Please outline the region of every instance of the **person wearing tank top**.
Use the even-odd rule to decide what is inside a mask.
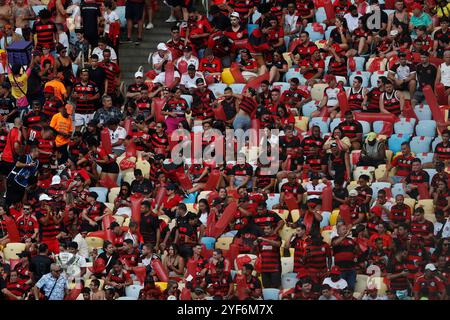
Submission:
[[[409,17],[403,0],[396,0],[395,3],[395,12],[394,12],[389,15],[388,22],[387,30],[389,33],[392,29],[396,29],[396,25],[400,23],[408,24],[409,22]]]
[[[392,81],[388,81],[385,85],[385,92],[381,95],[380,100],[380,112],[382,113],[393,114],[398,116],[402,113],[404,106],[405,99],[402,93],[396,90],[394,90],[394,86]]]
[[[437,75],[435,84],[437,85],[437,84],[441,83],[445,86],[446,94],[448,98],[448,104],[450,104],[450,50],[446,50],[444,54],[444,62],[440,64],[437,71]]]

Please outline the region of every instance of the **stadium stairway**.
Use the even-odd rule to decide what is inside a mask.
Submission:
[[[142,64],[144,68],[144,73],[149,71],[148,57],[150,53],[155,52],[157,45],[161,42],[166,42],[170,37],[170,28],[176,23],[166,23],[165,20],[170,16],[170,10],[166,5],[162,4],[159,11],[154,18],[153,25],[154,23],[154,28],[150,30],[146,30],[144,25],[143,41],[137,46],[132,43],[129,44],[125,43],[120,43],[120,53],[119,58],[122,75],[122,80],[125,84],[126,87],[134,81],[134,74]],[[122,29],[121,32],[121,38],[122,40],[126,38],[126,30]],[[135,41],[137,34],[137,30],[133,28],[132,40]]]

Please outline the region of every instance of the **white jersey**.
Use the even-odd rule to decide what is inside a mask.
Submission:
[[[327,87],[324,92],[325,96],[327,96],[328,99],[327,104],[328,107],[333,107],[337,105],[338,105],[338,97],[337,99],[338,93],[342,90],[337,87],[335,88]]]
[[[450,65],[447,65],[445,62],[440,65],[441,79],[441,83],[444,84],[445,87],[450,87]]]

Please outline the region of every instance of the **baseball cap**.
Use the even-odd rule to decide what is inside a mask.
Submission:
[[[191,64],[190,64],[187,69],[190,70],[191,70],[195,71],[196,69],[195,65]]]
[[[54,87],[50,86],[46,86],[44,89],[44,93],[53,93],[55,92]]]
[[[53,199],[51,198],[46,194],[41,194],[39,197],[39,201],[50,201]]]
[[[169,49],[168,48],[165,43],[159,43],[157,47],[157,50],[161,50],[165,51]]]
[[[139,71],[135,73],[134,77],[137,78],[141,77],[142,79],[143,75],[143,72]]]
[[[116,227],[120,227],[120,225],[115,221],[111,223],[108,229],[111,230],[112,230]]]
[[[230,18],[233,17],[240,19],[239,13],[237,12],[233,12],[232,14],[231,12]]]
[[[187,45],[183,47],[183,51],[189,51],[189,52],[193,50],[191,46],[189,45]]]
[[[337,266],[333,266],[330,271],[330,274],[339,275],[341,274],[340,268]]]
[[[202,86],[206,84],[205,83],[203,79],[202,78],[198,78],[196,81],[196,85],[198,86]]]
[[[434,264],[430,263],[425,266],[425,270],[436,271],[436,268]]]
[[[396,36],[398,35],[398,30],[397,30],[393,29],[395,30],[391,30],[390,35],[395,37]]]
[[[353,191],[352,189],[349,193],[349,197],[350,196],[354,197],[358,195],[358,192],[357,191],[353,189]]]
[[[367,141],[374,141],[376,139],[377,135],[375,132],[372,132],[368,133],[367,137]]]
[[[50,185],[56,185],[61,184],[61,180],[60,176],[56,175],[52,177],[52,180]]]

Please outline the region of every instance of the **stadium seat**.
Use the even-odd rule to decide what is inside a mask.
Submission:
[[[285,75],[285,81],[288,82],[292,78],[299,78],[299,81],[301,76],[304,79],[302,75],[300,73],[300,68],[289,68]],[[302,84],[301,82],[300,84]]]
[[[329,244],[331,244],[331,235],[333,231],[334,230],[324,230],[321,232],[322,238],[323,236],[323,241]]]
[[[377,71],[375,72],[381,72],[380,74],[381,76],[383,71],[384,73],[387,67],[387,59],[382,59],[380,63]],[[374,62],[374,58],[369,58],[367,62],[366,61],[366,66],[365,70],[369,70],[372,63]]]
[[[328,73],[328,69],[331,58],[331,56],[327,56],[325,59],[325,74]]]
[[[263,295],[263,299],[266,300],[279,300],[279,295],[280,291],[279,289],[271,288],[264,288],[262,291]]]
[[[431,199],[421,199],[423,200],[418,200],[416,207],[423,207],[424,211],[426,215],[429,214],[434,214],[434,207],[433,200]]]
[[[6,244],[6,246],[3,250],[3,254],[5,261],[9,261],[11,259],[18,259],[20,258],[16,255],[18,254],[25,250],[26,245],[23,243],[11,243],[13,242]]]
[[[117,187],[109,189],[108,198],[108,202],[110,203],[114,203],[115,200],[120,191],[120,187]]]
[[[115,10],[114,10],[115,12],[118,16],[120,21],[121,27],[121,28],[125,28],[126,26],[125,10],[125,6],[117,6]]]
[[[415,113],[419,120],[419,121],[424,120],[432,120],[432,114],[431,110],[429,106],[425,104],[421,104],[414,107],[414,109]]]
[[[193,100],[193,96],[191,95],[184,94],[180,96],[182,97],[181,98],[185,99],[188,104],[189,107],[193,106],[192,105]]]
[[[280,194],[278,193],[272,193],[268,195],[268,199],[266,201],[267,206],[268,210],[272,210],[272,208],[274,205],[279,203]]]
[[[330,118],[326,118],[317,117],[313,118],[312,118],[309,123],[309,128],[310,128],[315,125],[319,126],[322,133],[329,133],[329,130]]]
[[[125,217],[118,215],[113,215],[114,220],[120,225],[122,226],[123,223],[125,219]]]
[[[202,237],[200,240],[201,243],[205,244],[207,250],[213,250],[215,246],[216,239],[213,237]]]
[[[146,178],[148,179],[150,175],[150,170],[151,166],[149,162],[145,160],[141,160],[143,161],[137,161],[136,164],[136,169],[140,169],[142,171],[144,178]]]
[[[361,78],[363,79],[362,86],[365,88],[369,87],[369,83],[371,74],[370,72],[362,71],[356,71],[352,73],[351,73],[349,77],[349,85],[352,86],[354,78],[357,76],[363,77]]]
[[[406,134],[393,134],[388,140],[388,144],[389,148],[394,154],[400,151],[401,151],[401,144],[404,142],[408,142],[410,139],[410,135]]]
[[[442,142],[442,138],[443,137],[439,136],[437,137],[433,140],[431,148],[432,148],[432,152],[434,152],[437,144],[441,142]]]
[[[334,118],[331,122],[329,126],[329,128],[330,132],[334,132],[333,131],[339,124],[345,120],[344,118]]]
[[[335,209],[335,211],[334,209],[330,216],[329,223],[332,226],[336,225],[339,215],[339,209]]]
[[[198,192],[193,192],[195,193],[191,193],[187,195],[186,195],[182,202],[186,204],[194,204],[196,203],[196,199],[198,194]]]
[[[308,23],[308,24],[305,29],[309,34],[309,37],[312,42],[316,42],[315,41],[324,39],[325,35],[325,29],[326,27],[322,22],[321,25],[323,29],[323,33],[319,32],[320,31],[315,31],[313,26],[312,23]]]
[[[72,66],[72,71],[74,75],[77,75],[79,67],[78,64],[73,63]]]
[[[330,225],[330,222],[331,212],[327,211],[322,211],[321,216],[322,214],[322,221],[320,223],[320,228],[322,228],[326,227]]]
[[[90,190],[88,191],[92,192],[96,192],[98,195],[97,201],[102,202],[107,202],[107,197],[108,189],[103,187],[92,187],[88,189]]]
[[[386,71],[378,71],[371,74],[370,81],[371,87],[377,87],[377,82],[379,77],[383,76],[387,77],[388,72]]]
[[[353,172],[353,178],[356,182],[359,178],[359,176],[364,174],[369,176],[371,180],[369,181],[372,181],[374,177],[374,175],[375,167],[371,166],[359,166],[358,168],[357,166]]]
[[[415,199],[411,198],[404,198],[404,203],[410,207],[413,213],[414,207],[415,209],[416,203],[417,201]]]
[[[289,89],[290,88],[290,84],[287,82],[274,82],[271,88],[273,89],[277,88],[279,89],[281,94],[285,91]]]
[[[40,11],[43,9],[45,9],[48,7],[45,5],[33,5],[32,8],[33,12],[38,16]]]
[[[292,222],[294,223],[298,221],[300,217],[300,211],[297,209],[290,211],[291,219],[292,217]]]
[[[122,225],[124,227],[129,227],[129,224],[131,220],[128,216],[127,219],[126,217]]]
[[[292,256],[288,257],[281,257],[281,262],[282,274],[290,273],[293,272],[294,264],[294,257]]]
[[[371,276],[367,278],[367,287],[372,288],[377,288],[378,290],[378,294],[381,295],[385,295],[387,290],[387,286],[383,277]]]
[[[272,211],[276,213],[279,217],[285,221],[286,221],[287,218],[289,214],[289,210],[279,209],[272,209]]]
[[[232,242],[233,242],[233,238],[227,237],[221,237],[220,239],[219,237],[215,243],[215,247],[216,249],[229,250],[229,248]]]
[[[406,193],[405,191],[402,183],[397,183],[393,185],[391,189],[391,193],[394,198],[399,194],[406,195]]]
[[[391,188],[391,184],[387,182],[373,182],[371,185],[371,187],[373,191],[373,199],[376,199],[378,194],[378,191],[386,188],[390,189]]]
[[[386,150],[386,158],[388,162],[391,162],[393,157],[393,153],[392,150]]]
[[[424,136],[433,137],[433,139],[436,135],[436,121],[432,120],[422,120],[420,121],[419,121],[416,127],[416,135],[419,136]]]
[[[360,70],[360,71],[364,70],[365,59],[364,57],[360,57],[356,56],[352,58],[354,59],[356,66],[356,70]]]
[[[412,138],[410,143],[411,151],[416,154],[422,153],[426,153],[430,152],[431,144],[433,138],[432,137],[422,136],[416,136]]]
[[[374,174],[376,182],[377,181],[381,179],[384,178],[386,171],[386,165],[379,165],[375,170]]]
[[[239,267],[238,260],[240,258],[246,257],[250,258],[250,262],[249,263],[253,265],[255,264],[257,257],[256,255],[250,254],[239,254],[236,258],[234,262],[234,269],[237,270],[241,270],[243,266]]]
[[[97,237],[93,237],[87,236],[85,239],[87,243],[90,252],[92,249],[101,248],[103,247],[104,240],[101,238]]]
[[[325,10],[323,7],[318,7],[315,13],[315,18],[317,22],[322,23],[326,20],[327,20],[327,18]],[[327,39],[329,38],[329,34],[326,38]]]
[[[195,213],[198,213],[198,210],[197,203],[185,203],[187,208],[187,212],[188,211]]]
[[[279,232],[279,234],[282,240],[283,240],[286,242],[290,241],[292,236],[295,232],[295,229],[292,228],[287,226],[288,225],[284,225]]]
[[[378,121],[374,121],[373,124],[373,131],[378,134],[382,132],[385,122],[385,121],[380,120]]]
[[[231,89],[232,87],[233,93],[240,94],[242,93],[245,86],[245,84],[239,83],[234,83],[230,85]]]
[[[362,274],[357,274],[356,278],[356,282],[354,290],[356,292],[364,292],[367,288],[367,283],[369,276]]]
[[[332,30],[336,28],[335,26],[330,26],[326,29],[325,34],[325,39],[327,39],[327,41],[330,37]]]
[[[223,94],[225,89],[228,85],[224,83],[213,83],[215,84],[210,84],[208,87],[214,94],[216,97],[221,94]]]
[[[296,117],[295,118],[295,127],[298,128],[303,131],[308,131],[308,127],[309,117],[303,116],[298,116]]]
[[[416,120],[413,118],[400,118],[399,121],[395,122],[394,125],[394,132],[397,133],[407,134],[412,135],[414,132],[414,128]]]
[[[425,171],[429,174],[430,180],[431,181],[433,177],[437,172],[436,169],[424,169],[424,171]]]
[[[282,288],[285,289],[289,289],[294,288],[298,280],[297,277],[297,273],[287,273],[282,275]]]
[[[358,121],[362,126],[363,131],[363,135],[367,135],[370,131],[371,133],[371,128],[370,123],[366,121],[361,120],[359,121]]]
[[[320,102],[313,100],[307,103],[302,106],[302,112],[303,116],[310,118],[311,114],[315,111],[317,111],[318,103]],[[311,93],[312,95],[312,90]]]
[[[123,181],[128,183],[131,184],[135,179],[134,172],[126,172],[123,176]]]
[[[322,100],[324,94],[324,90],[328,87],[328,84],[324,84],[320,83],[321,84],[316,84],[312,87],[311,92],[311,96],[312,100],[314,100],[318,101]],[[309,116],[310,115],[304,114],[305,116]]]
[[[168,284],[167,282],[163,282],[159,281],[161,282],[155,282],[155,286],[157,286],[162,290],[160,291],[165,291],[167,288]]]

